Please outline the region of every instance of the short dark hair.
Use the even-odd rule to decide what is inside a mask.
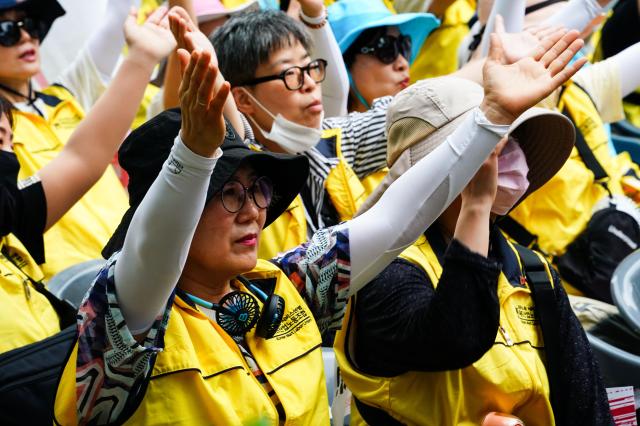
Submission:
[[[13,113],[14,107],[12,103],[5,97],[2,95],[0,95],[0,117],[5,114],[9,122],[11,128],[13,129]]]
[[[254,78],[256,70],[259,65],[268,61],[270,55],[281,48],[293,46],[297,40],[308,52],[311,47],[311,41],[308,34],[302,25],[281,11],[271,10],[250,12],[237,15],[231,18],[211,35],[211,41],[216,51],[220,70],[232,87]]]

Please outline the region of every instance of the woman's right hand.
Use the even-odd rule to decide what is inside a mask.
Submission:
[[[225,81],[217,90],[214,84],[218,74],[218,69],[216,61],[212,59],[210,52],[195,50],[191,55],[181,48],[178,53],[183,73],[183,78],[180,86],[179,93],[182,115],[181,137],[186,146],[195,153],[204,157],[213,157],[216,151],[223,144],[226,128],[223,113],[223,108],[230,90],[229,84]]]

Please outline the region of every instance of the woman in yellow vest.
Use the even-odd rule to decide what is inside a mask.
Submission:
[[[484,164],[462,193],[424,233],[420,239],[355,296],[350,299],[342,329],[336,337],[335,348],[342,378],[353,394],[352,419],[361,417],[370,425],[479,425],[489,412],[499,412],[516,415],[527,425],[603,425],[611,421],[604,387],[586,337],[571,309],[566,295],[552,269],[545,263],[541,273],[554,287],[558,323],[561,347],[556,349],[562,364],[559,370],[547,369],[551,353],[540,327],[540,312],[533,302],[531,284],[525,278],[524,260],[493,223],[495,217],[503,215],[557,172],[572,151],[574,132],[570,121],[561,114],[533,108],[511,125],[494,153]],[[388,153],[390,176],[399,177],[414,163],[444,142],[482,99],[482,88],[475,83],[457,78],[443,77],[419,82],[400,95],[418,99],[412,110],[389,108],[388,133],[403,132],[406,139],[417,143],[390,143]],[[567,393],[558,395],[559,389],[549,387],[556,379]],[[549,371],[558,371],[559,377],[548,377]]]
[[[169,30],[159,24],[166,13],[166,9],[157,11],[143,26],[138,26],[132,14],[125,28],[131,50],[108,89],[72,135],[58,156],[28,179],[18,182],[19,162],[13,150],[13,106],[0,95],[0,234],[2,238],[0,245],[0,353],[46,338],[59,330],[63,319],[58,317],[54,308],[41,291],[43,275],[38,265],[45,261],[44,232],[56,223],[102,175],[131,125],[147,82],[155,65],[172,49],[175,43]]]
[[[91,106],[105,89],[117,62],[125,42],[122,26],[129,13],[132,0],[110,0],[103,20],[78,56],[52,85],[40,91],[34,91],[31,78],[40,72],[39,49],[53,22],[65,12],[56,0],[13,0],[0,2],[0,20],[2,24],[2,40],[0,44],[0,92],[16,106],[13,143],[21,167],[19,177],[23,179],[33,175],[58,155]],[[70,265],[99,257],[100,250],[115,228],[122,213],[126,208],[126,193],[112,168],[108,168],[92,188],[45,235],[47,262],[41,267],[47,278]]]
[[[306,180],[308,160],[300,156],[250,150],[221,116],[229,84],[213,89],[217,71],[209,52],[179,52],[186,71],[181,88],[181,115],[170,109],[131,133],[120,151],[121,162],[130,175],[131,206],[106,251],[114,253],[80,308],[77,345],[70,356],[58,388],[55,411],[56,421],[62,425],[127,421],[133,424],[328,424],[329,419],[320,345],[320,331],[340,326],[348,297],[362,288],[419,235],[457,195],[499,141],[499,131],[574,73],[582,62],[557,74],[581,45],[571,32],[552,49],[553,41],[541,50],[544,58],[524,60],[515,68],[503,64],[498,44],[487,62],[487,95],[462,128],[394,184],[370,211],[348,222],[316,232],[310,241],[270,261],[257,260],[257,247],[262,229],[283,213]],[[524,90],[512,91],[514,84]]]
[[[387,96],[393,96],[409,85],[409,66],[416,57],[429,33],[439,25],[439,21],[431,14],[423,13],[413,13],[393,14],[381,0],[370,1],[364,0],[341,0],[328,7],[329,22],[341,50],[347,70],[351,90],[348,101],[348,111],[365,111],[370,109],[375,99]]]

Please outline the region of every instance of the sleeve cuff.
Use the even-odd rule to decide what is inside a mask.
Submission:
[[[468,265],[471,264],[476,268],[491,273],[499,274],[502,268],[500,262],[491,259],[483,256],[469,249],[457,239],[453,239],[449,245],[445,254],[445,259],[458,263],[463,262]]]
[[[206,172],[210,174],[213,170],[217,161],[223,154],[222,150],[218,147],[213,157],[204,157],[195,153],[185,145],[181,137],[181,133],[179,133],[175,139],[174,145],[166,163],[173,174],[178,174],[182,171],[184,167],[199,171]]]

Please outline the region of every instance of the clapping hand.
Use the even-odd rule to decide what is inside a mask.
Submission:
[[[574,30],[564,34],[560,32],[556,32],[546,37],[530,55],[519,60],[513,64],[509,64],[506,58],[502,42],[498,34],[491,34],[490,52],[483,68],[483,82],[485,95],[481,105],[482,110],[490,121],[496,124],[510,124],[522,113],[542,100],[568,80],[586,63],[587,59],[583,58],[576,60],[573,64],[568,65],[572,58],[582,47],[584,43],[579,37],[579,33]]]
[[[206,157],[212,157],[218,148],[223,143],[226,129],[223,113],[224,104],[229,93],[230,87],[228,83],[223,81],[219,88],[215,88],[215,82],[218,75],[218,70],[216,62],[211,56],[210,52],[195,51],[190,54],[181,48],[178,53],[183,71],[183,78],[179,89],[179,93],[182,115],[181,137],[187,147],[197,154]]]
[[[150,15],[142,25],[137,25],[137,11],[133,7],[124,24],[125,38],[130,50],[129,56],[136,60],[149,61],[154,65],[169,54],[176,47],[176,42],[169,29],[166,7],[159,7]]]
[[[169,27],[177,42],[178,49],[184,49],[191,54],[194,50],[198,49],[204,52],[209,52],[215,58],[214,48],[206,35],[200,31],[195,23],[191,19],[186,10],[181,7],[176,6],[171,9],[169,13]]]

